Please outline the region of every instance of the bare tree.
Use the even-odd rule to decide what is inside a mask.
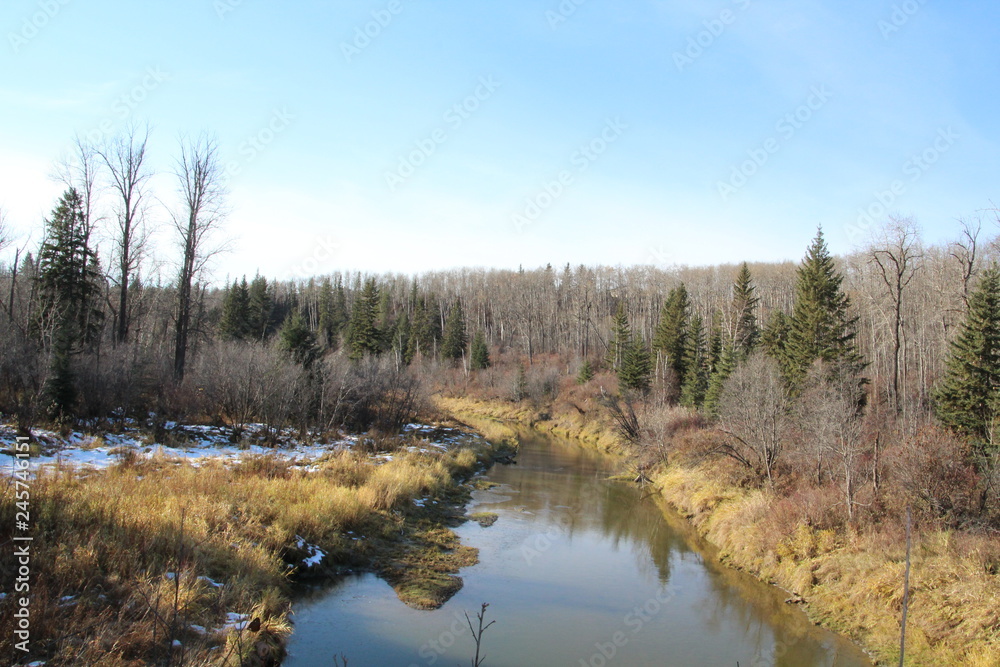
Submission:
[[[788,422],[789,399],[776,362],[760,353],[755,353],[735,370],[725,384],[720,402],[719,415],[720,430],[727,436],[719,446],[719,451],[766,477],[773,485],[773,471],[781,453]]]
[[[74,139],[73,145],[70,155],[56,164],[53,178],[64,185],[68,189],[75,189],[81,197],[84,216],[84,241],[91,246],[91,236],[97,220],[95,211],[98,191],[97,185],[101,162],[94,146],[78,135]]]
[[[877,267],[879,275],[887,290],[891,302],[893,317],[893,342],[891,392],[892,407],[897,413],[901,411],[900,389],[901,379],[900,358],[903,334],[903,300],[904,292],[919,269],[922,256],[919,230],[911,219],[891,218],[885,227],[877,233],[870,251],[870,261]]]
[[[862,421],[861,402],[864,394],[856,382],[843,379],[844,374],[821,362],[817,362],[810,370],[806,380],[806,387],[799,397],[796,411],[799,423],[807,435],[807,440],[820,457],[824,454],[831,455],[838,465],[834,472],[841,479],[848,519],[853,522],[855,501],[860,473],[860,462],[867,446],[862,436]]]
[[[192,310],[192,285],[210,257],[219,252],[222,248],[208,248],[208,238],[220,225],[225,216],[225,188],[223,184],[223,172],[219,161],[217,140],[206,134],[194,140],[181,139],[181,154],[176,166],[181,206],[172,216],[181,249],[181,265],[178,279],[175,330],[174,376],[179,382],[184,375]]]
[[[130,283],[140,266],[148,237],[144,222],[147,203],[146,185],[152,175],[146,163],[146,151],[150,131],[148,125],[142,127],[130,122],[123,132],[97,149],[96,153],[108,170],[117,201],[114,208],[116,223],[114,246],[117,274],[114,279],[118,282],[118,299],[115,338],[118,343],[126,341],[129,330],[131,316],[129,298]]]
[[[976,220],[960,219],[961,235],[959,239],[949,244],[949,253],[959,265],[961,273],[962,290],[961,297],[966,310],[968,309],[968,299],[973,279],[976,275],[978,269],[979,255],[979,236],[982,230],[982,220],[977,218]]]

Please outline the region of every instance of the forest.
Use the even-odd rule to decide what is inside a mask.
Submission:
[[[267,267],[249,267],[246,275],[219,280],[204,269],[225,236],[225,174],[211,137],[181,143],[176,162],[177,205],[165,213],[153,191],[146,153],[149,129],[135,126],[99,147],[78,140],[74,156],[60,167],[66,189],[41,225],[41,242],[31,246],[0,228],[5,257],[0,276],[0,414],[24,436],[36,428],[114,430],[129,420],[147,422],[160,434],[168,422],[224,424],[238,443],[249,424],[264,424],[267,445],[280,448],[288,431],[394,434],[439,395],[528,406],[540,413],[585,415],[612,427],[639,480],[653,479],[662,465],[715,463],[734,487],[763,490],[798,506],[789,522],[841,532],[898,529],[910,515],[918,530],[954,530],[977,542],[987,574],[1000,563],[1000,448],[996,441],[1000,408],[1000,274],[995,211],[987,210],[957,222],[952,242],[928,245],[914,219],[890,216],[847,256],[831,256],[822,230],[802,220],[802,261],[697,267],[585,266],[462,269],[405,275],[341,272],[293,281],[267,278]],[[179,252],[166,281],[149,281],[154,250],[148,242],[153,219],[165,219]],[[773,543],[795,530],[785,525]]]

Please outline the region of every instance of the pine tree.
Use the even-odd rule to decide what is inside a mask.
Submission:
[[[711,334],[709,340],[706,364],[708,373],[713,374],[721,360],[723,352],[723,335],[721,325],[721,315],[718,310],[713,313]]]
[[[652,371],[652,365],[649,351],[644,341],[637,337],[629,340],[627,347],[624,351],[622,361],[618,371],[619,386],[624,390],[638,391],[644,393],[649,390]]]
[[[698,408],[702,405],[707,389],[707,361],[705,337],[701,316],[696,314],[691,320],[686,338],[683,358],[685,372],[681,387],[681,396],[680,401],[682,405]]]
[[[934,393],[935,407],[938,418],[946,425],[973,439],[982,454],[990,447],[995,448],[994,440],[997,420],[1000,415],[1000,269],[994,264],[983,272],[976,290],[970,295],[968,311],[958,336],[952,343],[945,376]]]
[[[709,378],[708,385],[703,404],[703,412],[710,418],[715,419],[718,414],[719,403],[725,383],[737,366],[737,354],[734,347],[728,346],[723,350],[718,363]]]
[[[295,362],[308,369],[319,354],[315,335],[306,322],[300,310],[296,308],[286,319],[281,328],[279,335],[279,346],[291,355]]]
[[[379,289],[374,278],[370,278],[365,281],[364,286],[356,301],[352,310],[347,339],[348,356],[353,359],[359,359],[367,354],[376,355],[380,353],[381,336],[376,326],[376,322],[379,299]]]
[[[607,363],[614,370],[619,370],[624,362],[624,357],[632,342],[632,333],[623,302],[619,302],[617,311],[614,317],[607,353]]]
[[[769,320],[760,337],[760,343],[767,355],[780,362],[784,358],[784,354],[788,339],[790,325],[788,316],[782,311],[775,311]]]
[[[594,371],[589,359],[584,359],[578,372],[576,380],[578,384],[582,385],[588,383],[594,376]]]
[[[519,363],[513,386],[514,400],[519,402],[526,397],[528,388],[526,375],[524,365]]]
[[[251,283],[248,290],[247,319],[247,335],[249,339],[260,341],[267,339],[272,332],[272,319],[274,307],[273,300],[267,280],[258,274]]]
[[[456,300],[448,315],[441,349],[442,355],[445,359],[458,360],[463,358],[468,342],[465,324],[465,319],[460,300]]]
[[[98,341],[104,315],[99,305],[103,286],[103,278],[96,252],[89,245],[82,199],[75,189],[70,189],[63,195],[46,224],[46,235],[39,254],[38,277],[40,321],[50,326],[53,336],[59,328],[71,351],[83,347],[93,347]]]
[[[673,369],[678,381],[682,381],[685,375],[684,358],[684,352],[688,329],[690,305],[686,286],[682,283],[671,291],[663,307],[653,340],[653,349],[664,355],[667,366]]]
[[[471,366],[472,370],[481,370],[490,367],[491,363],[485,337],[482,330],[477,330],[471,345]]]
[[[732,308],[736,319],[735,327],[734,344],[736,350],[742,358],[747,358],[758,343],[760,335],[756,314],[759,301],[748,265],[744,261],[734,283]]]
[[[72,338],[71,325],[67,322],[63,322],[56,325],[56,329],[53,333],[49,371],[43,390],[49,416],[57,421],[61,421],[72,414],[76,402],[77,394],[75,386],[75,374],[72,368],[71,358],[72,350]]]
[[[241,282],[234,281],[231,287],[227,289],[223,300],[222,315],[219,325],[219,335],[225,338],[237,340],[243,340],[247,339],[251,331],[249,322],[250,308],[249,288],[245,276]]]
[[[796,298],[786,343],[780,361],[787,385],[793,388],[797,387],[815,360],[819,359],[831,363],[849,373],[859,374],[864,365],[854,343],[856,318],[849,317],[850,300],[841,289],[843,278],[837,271],[820,228],[797,272]]]

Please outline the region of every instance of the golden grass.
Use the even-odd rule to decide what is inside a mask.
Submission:
[[[654,477],[668,502],[689,517],[699,532],[719,548],[722,560],[804,597],[808,604],[806,610],[812,619],[855,639],[872,652],[880,663],[895,664],[898,654],[905,546],[900,530],[885,528],[862,532],[827,529],[800,523],[785,531],[775,524],[773,508],[778,499],[766,491],[735,488],[727,484],[713,462],[691,467],[671,466]],[[1000,665],[1000,577],[990,571],[992,561],[989,539],[966,537],[957,545],[951,532],[939,531],[916,535],[913,550],[906,665]]]
[[[414,566],[413,572],[400,572],[392,579],[399,588],[418,578],[424,607],[446,599],[462,584],[454,575],[458,567],[475,561],[475,551],[461,546],[452,532],[423,516],[410,500],[420,496],[462,499],[455,492],[455,479],[468,477],[479,465],[480,453],[464,448],[445,453],[397,452],[393,460],[376,465],[362,454],[339,452],[326,457],[315,472],[300,471],[273,457],[251,457],[232,467],[210,461],[199,467],[158,456],[145,460],[130,459],[105,471],[82,471],[67,467],[40,470],[31,487],[32,535],[32,648],[51,665],[86,664],[117,665],[157,663],[172,660],[172,664],[262,664],[282,657],[294,567],[304,554],[296,547],[300,537],[329,554],[318,573],[328,572],[342,564],[401,563]],[[261,619],[258,631],[199,632],[191,626],[221,629],[229,611]],[[12,595],[0,602],[0,651],[12,652]],[[13,485],[0,488],[0,521],[11,526],[16,511]],[[5,591],[15,576],[11,558],[0,564]],[[398,558],[400,540],[406,541],[407,559]],[[344,535],[349,530],[367,539],[352,541]],[[71,605],[61,601],[62,596],[75,596]]]

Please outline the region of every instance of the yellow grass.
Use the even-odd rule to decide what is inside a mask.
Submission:
[[[305,556],[295,548],[299,536],[327,552],[326,566],[371,563],[396,540],[413,507],[411,498],[452,493],[455,477],[467,477],[478,464],[478,452],[462,449],[447,453],[396,453],[394,460],[376,466],[362,455],[345,452],[330,455],[314,473],[294,469],[269,457],[254,457],[232,467],[210,462],[200,467],[159,457],[146,461],[130,461],[104,471],[80,471],[69,468],[41,470],[31,485],[32,532],[32,646],[50,665],[87,664],[117,665],[165,662],[171,654],[175,664],[241,664],[262,664],[281,655],[288,626],[291,566]],[[229,611],[261,619],[260,631],[198,633],[192,626],[221,629]],[[12,595],[0,602],[0,651],[12,655]],[[13,485],[0,488],[0,522],[12,526],[15,510]],[[11,590],[14,573],[11,559],[5,559],[0,568],[5,590]],[[451,552],[457,546],[444,535],[434,538]],[[367,538],[356,543],[344,535],[348,530]],[[440,572],[454,571],[454,563],[436,563]],[[459,554],[463,562],[474,562],[475,552]],[[62,596],[74,596],[74,604],[61,603]],[[173,638],[181,641],[181,648],[171,647]],[[454,580],[443,582],[456,591]],[[225,585],[216,588],[208,579]]]

